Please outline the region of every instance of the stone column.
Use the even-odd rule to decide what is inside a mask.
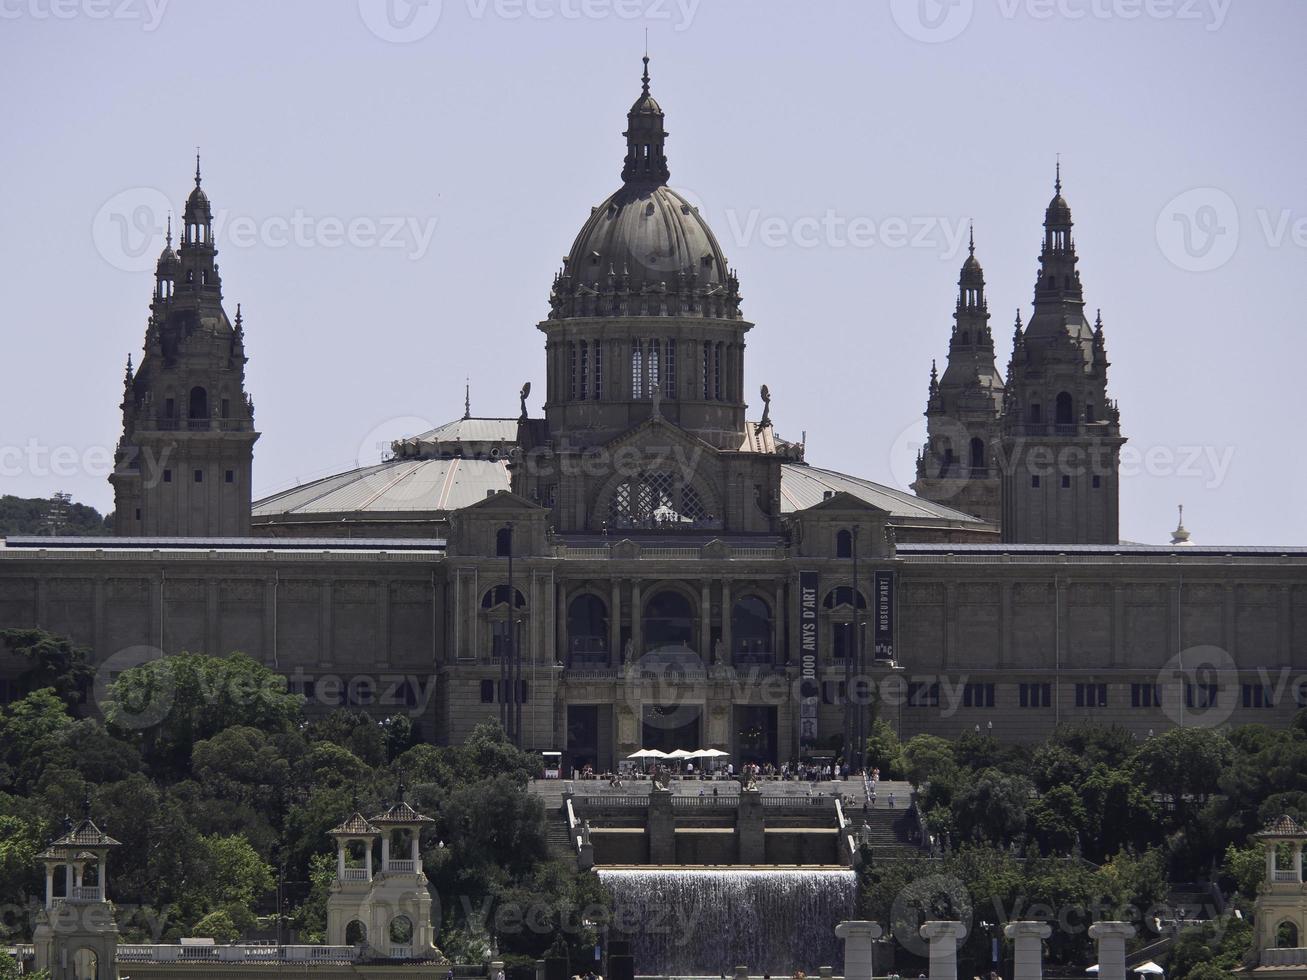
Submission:
[[[1128,980],[1125,965],[1125,941],[1135,935],[1135,928],[1128,923],[1117,921],[1094,922],[1090,927],[1089,936],[1097,942],[1098,954],[1098,980]]]
[[[631,634],[634,651],[634,658],[638,660],[644,655],[642,627],[642,583],[637,579],[633,579],[631,583]]]
[[[48,909],[52,908],[53,902],[53,865],[47,864],[45,869],[46,885],[46,896],[45,907]]]
[[[957,949],[967,933],[966,927],[960,922],[936,921],[929,921],[920,926],[920,934],[929,944],[929,980],[957,980]]]
[[[621,635],[621,612],[622,614],[620,580],[615,577],[611,582],[611,595],[609,613],[609,664],[620,666],[622,662]]]
[[[723,664],[733,664],[733,643],[731,619],[733,606],[730,579],[723,578],[721,582],[721,631]]]
[[[760,791],[743,789],[739,794],[736,831],[739,859],[739,863],[745,865],[763,865],[765,861],[765,820]]]
[[[650,792],[647,831],[649,839],[649,863],[655,865],[671,865],[676,863],[675,823],[671,791],[654,789]]]
[[[1295,881],[1301,885],[1303,882],[1303,849],[1304,845],[1302,841],[1294,842],[1294,863]]]
[[[1051,927],[1047,923],[1035,921],[1014,921],[1005,926],[1005,935],[1014,941],[1014,980],[1042,980],[1042,941],[1051,935]]]
[[[337,867],[337,877],[339,881],[345,880],[346,860],[346,853],[347,841],[341,838],[338,842]]]
[[[710,582],[706,579],[701,582],[700,611],[700,624],[699,653],[702,661],[706,664],[711,661],[711,589]]]
[[[874,942],[882,936],[883,931],[879,924],[871,921],[844,921],[837,925],[835,931],[836,936],[844,941],[844,980],[870,980],[874,975]]]

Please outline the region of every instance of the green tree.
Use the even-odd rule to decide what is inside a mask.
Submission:
[[[241,935],[228,910],[219,910],[207,914],[196,923],[190,930],[190,934],[195,937],[210,938],[221,944],[227,944],[235,942]]]
[[[102,707],[110,729],[123,736],[142,731],[146,759],[165,774],[189,773],[193,745],[234,726],[248,726],[268,733],[284,731],[299,720],[303,698],[287,692],[285,679],[244,654],[237,653],[225,658],[186,653],[158,659],[126,670],[112,685]]]
[[[50,754],[64,732],[73,725],[73,719],[68,714],[64,703],[51,689],[39,689],[0,711],[0,753],[11,787],[21,795],[29,794],[41,777]]]
[[[70,711],[77,711],[85,702],[94,678],[94,669],[89,660],[89,652],[84,648],[76,646],[68,638],[37,629],[0,629],[0,643],[11,652],[25,658],[29,666],[18,675],[18,689],[24,693],[48,687],[67,705]]]
[[[1219,777],[1231,763],[1234,753],[1230,742],[1222,732],[1209,728],[1173,728],[1147,739],[1141,746],[1133,761],[1134,775],[1144,785],[1168,795],[1178,809],[1184,811],[1191,799],[1203,803],[1219,788]]]
[[[916,787],[940,779],[951,779],[957,767],[951,743],[943,737],[919,733],[902,746],[901,752],[903,773]]]
[[[1006,775],[997,769],[986,769],[956,795],[953,802],[953,820],[960,840],[983,842],[999,845],[1009,843],[1024,833],[1027,823],[1027,808],[1030,802],[1033,788],[1029,781],[1021,776]]]

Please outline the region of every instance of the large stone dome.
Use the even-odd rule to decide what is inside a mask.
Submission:
[[[647,57],[643,92],[628,114],[627,153],[622,174],[624,185],[593,211],[577,236],[552,289],[550,318],[634,316],[679,316],[740,319],[738,283],[717,240],[696,207],[667,185],[670,173],[665,152],[666,133],[663,112],[649,92]]]

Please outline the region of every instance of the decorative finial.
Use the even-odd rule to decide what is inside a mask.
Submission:
[[[465,379],[465,412],[463,418],[468,420],[470,417],[470,376]]]
[[[237,334],[243,333],[243,318],[241,305],[238,301],[237,305],[235,321],[235,330]]]
[[[172,245],[171,215],[171,211],[169,211],[167,218],[166,244],[170,249]]]
[[[974,229],[974,220],[970,223],[969,246],[969,253],[972,258],[975,254]]]
[[[405,800],[406,790],[407,788],[405,783],[402,778],[398,785],[398,802],[403,803]]]
[[[1058,153],[1056,157],[1056,167],[1055,190],[1056,194],[1061,195],[1062,185],[1060,174],[1060,153]]]
[[[133,368],[133,363],[131,353],[127,354],[126,370],[126,374],[129,380],[132,376]]]
[[[1021,311],[1019,307],[1016,311],[1015,320],[1015,328],[1018,335],[1021,331],[1023,326]]]
[[[643,86],[642,91],[642,95],[647,98],[650,94],[650,82],[649,65],[650,59],[646,49],[646,53],[643,58],[644,68],[642,79]]]
[[[200,153],[200,149],[197,145],[196,160],[195,183],[197,188],[199,188],[201,184]]]
[[[1191,533],[1184,527],[1183,520],[1183,505],[1178,505],[1179,517],[1177,527],[1172,533],[1171,545],[1175,546],[1192,546]]]
[[[87,820],[89,820],[91,816],[92,807],[89,792],[84,795],[83,804],[84,815]]]

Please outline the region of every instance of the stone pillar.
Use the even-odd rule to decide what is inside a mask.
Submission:
[[[733,606],[731,585],[730,580],[724,578],[721,583],[721,631],[723,664],[733,664],[733,639],[731,622]]]
[[[676,863],[675,822],[671,791],[666,789],[653,789],[650,794],[648,816],[649,860],[652,865],[671,865]]]
[[[929,943],[929,980],[957,980],[957,949],[967,933],[966,927],[960,922],[936,921],[929,921],[920,926],[920,936]]]
[[[1125,941],[1135,935],[1135,928],[1128,923],[1117,921],[1094,922],[1089,928],[1089,936],[1097,942],[1098,954],[1098,980],[1128,980],[1125,965]]]
[[[761,793],[757,790],[742,789],[739,795],[736,831],[740,865],[765,865],[765,821]]]
[[[373,841],[370,839],[364,839],[364,857],[366,872],[366,880],[370,882],[373,880],[373,866],[372,862],[373,856]]]
[[[53,865],[47,864],[45,869],[46,883],[46,897],[45,906],[47,909],[52,908],[53,902]]]
[[[345,878],[347,841],[343,839],[338,840],[337,869],[337,880],[342,882]]]
[[[489,980],[495,980],[500,973],[504,971],[504,961],[494,960],[489,962],[488,971]]]
[[[1304,845],[1302,841],[1294,842],[1294,863],[1295,881],[1301,885],[1303,882],[1303,849]]]
[[[633,579],[631,583],[631,635],[634,651],[634,658],[638,659],[644,655],[642,627],[642,583],[637,579]]]
[[[620,579],[614,578],[611,582],[611,592],[609,614],[609,663],[621,666],[622,660],[621,635],[621,617],[622,613]]]
[[[1042,980],[1042,941],[1051,935],[1051,928],[1047,923],[1035,921],[1014,921],[1005,926],[1005,935],[1014,941],[1014,980]]]
[[[700,609],[700,622],[699,653],[702,661],[706,664],[711,662],[711,591],[710,582],[706,579],[701,582]]]
[[[382,870],[387,873],[390,869],[389,867],[390,861],[390,834],[388,830],[383,833],[382,840]]]
[[[874,942],[881,937],[883,932],[878,923],[867,921],[844,921],[837,925],[835,931],[836,936],[844,941],[844,980],[870,980],[874,975]]]

